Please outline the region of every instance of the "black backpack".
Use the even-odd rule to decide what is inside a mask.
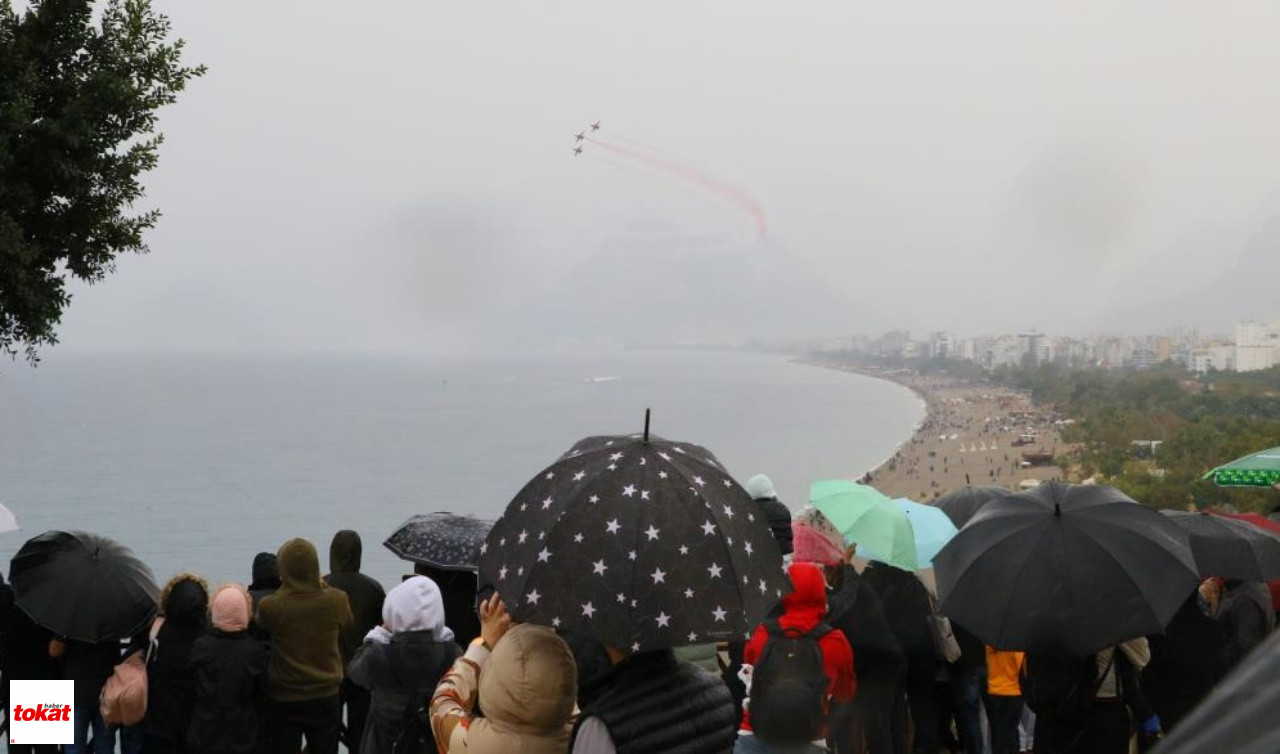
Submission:
[[[825,721],[824,706],[828,684],[819,640],[833,629],[822,622],[806,632],[782,628],[776,619],[763,623],[769,637],[752,672],[749,708],[751,729],[763,741],[783,743],[805,743],[821,738]]]
[[[405,710],[402,719],[402,725],[392,744],[391,754],[435,754],[437,748],[432,731],[429,711],[430,695],[423,699],[410,701]]]
[[[1028,652],[1025,656],[1020,683],[1023,700],[1033,712],[1069,722],[1081,719],[1087,714],[1110,667],[1099,673],[1096,655],[1092,654],[1082,657],[1056,652]]]

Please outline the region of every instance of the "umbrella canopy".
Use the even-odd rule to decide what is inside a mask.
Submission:
[[[847,541],[858,544],[876,555],[874,559],[905,570],[914,570],[919,567],[916,552],[915,538],[906,514],[887,497],[871,486],[847,480],[822,480],[811,483],[810,502],[842,533]],[[873,557],[860,551],[860,556]]]
[[[1006,488],[992,486],[968,486],[951,492],[938,499],[934,505],[943,511],[957,527],[963,527],[984,505],[993,500],[1009,496],[1014,493]]]
[[[893,503],[906,514],[914,535],[918,568],[931,568],[933,559],[937,554],[958,532],[957,527],[943,511],[932,506],[925,505],[903,498],[895,498]]]
[[[1280,673],[1280,633],[1273,633],[1270,638],[1258,647],[1201,703],[1153,750],[1158,754],[1201,754],[1205,752],[1230,752],[1234,754],[1272,754],[1280,750],[1280,726],[1276,726],[1276,710],[1280,703],[1280,685],[1274,681]]]
[[[1187,534],[1166,517],[1107,486],[1047,483],[1033,490],[988,503],[934,559],[942,612],[997,649],[1068,652],[1085,655],[1134,637],[1160,632],[1199,581]]]
[[[462,515],[445,512],[437,512],[429,514],[412,516],[399,527],[383,544],[401,559],[445,570],[475,571],[479,548],[492,527],[492,522],[479,519],[469,515]]]
[[[1164,509],[1163,513],[1188,533],[1192,551],[1201,576],[1215,576],[1260,581],[1280,578],[1280,537],[1244,522],[1221,516]]]
[[[1245,522],[1253,526],[1273,533],[1280,534],[1280,522],[1274,520],[1266,516],[1255,513],[1228,513],[1217,511],[1209,511],[1213,515],[1232,520]]]
[[[587,437],[531,480],[513,499],[480,548],[479,575],[481,588],[492,585],[507,603],[515,620],[571,629],[620,650],[635,652],[745,637],[782,595],[785,583],[781,554],[764,519],[746,492],[707,449],[691,444],[637,436]]]
[[[1205,474],[1204,479],[1212,479],[1218,486],[1255,486],[1267,487],[1280,483],[1280,446],[1249,455],[1218,467]]]
[[[17,604],[38,624],[60,636],[76,640],[96,643],[130,637],[156,614],[159,590],[151,570],[127,548],[112,539],[84,532],[48,531],[26,542],[11,561],[10,574]]]

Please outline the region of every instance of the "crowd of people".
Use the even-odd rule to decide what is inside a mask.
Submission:
[[[486,594],[473,573],[418,567],[390,590],[361,572],[361,539],[355,531],[338,531],[329,548],[329,574],[322,576],[316,546],[299,538],[253,558],[251,583],[211,587],[198,574],[178,573],[161,591],[158,616],[128,642],[83,643],[50,634],[16,606],[9,586],[0,591],[0,652],[7,700],[9,679],[74,679],[75,742],[63,750],[123,753],[296,754],[335,754],[343,743],[352,754],[558,752],[602,754],[639,752],[781,754],[821,752],[887,754],[1127,753],[1134,737],[1144,748],[1176,724],[1276,626],[1274,606],[1264,584],[1207,579],[1187,601],[1162,634],[1130,640],[1083,659],[998,650],[953,624],[959,656],[943,657],[929,625],[937,604],[920,575],[874,561],[858,568],[857,551],[818,510],[808,507],[792,515],[762,474],[746,485],[785,558],[791,588],[748,639],[703,647],[634,652],[602,645],[588,636],[512,621],[501,594]],[[145,657],[147,693],[145,712],[136,724],[110,726],[101,714],[107,683],[123,657]],[[10,744],[11,752],[57,750],[53,747]]]

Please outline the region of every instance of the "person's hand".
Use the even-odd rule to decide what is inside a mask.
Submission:
[[[66,644],[63,640],[56,638],[49,640],[48,649],[48,654],[50,657],[55,659],[60,658],[65,654],[66,648]]]
[[[511,627],[512,621],[500,596],[495,593],[489,598],[481,602],[479,609],[481,628],[480,634],[486,645],[492,650]]]

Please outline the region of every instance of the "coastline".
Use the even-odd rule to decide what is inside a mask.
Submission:
[[[924,404],[925,415],[911,435],[896,446],[894,453],[869,472],[870,484],[891,497],[906,497],[919,502],[928,502],[966,485],[993,485],[1015,489],[1020,485],[1064,477],[1061,469],[1043,460],[1065,454],[1067,449],[1060,436],[1054,413],[1034,403],[1028,394],[997,386],[947,377],[924,376],[911,370],[890,370],[808,358],[796,362],[888,381],[910,389]],[[1037,465],[1023,466],[1028,452]],[[1023,435],[1034,436],[1035,440],[1021,445]]]

